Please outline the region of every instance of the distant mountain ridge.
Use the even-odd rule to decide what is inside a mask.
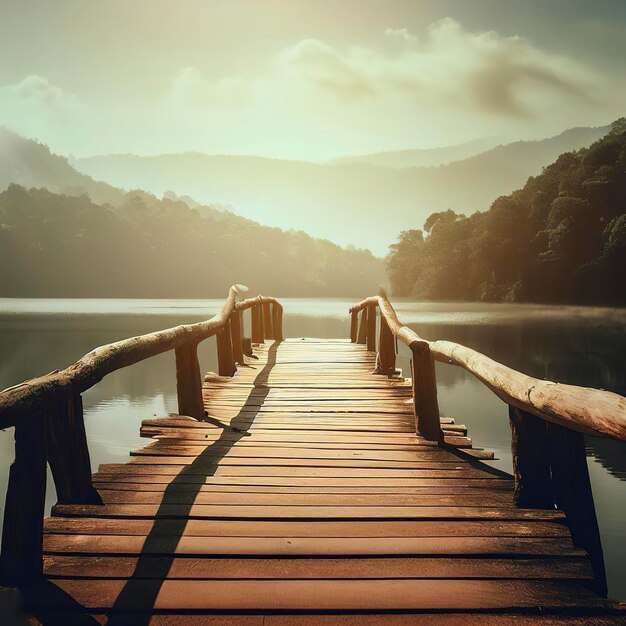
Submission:
[[[95,203],[115,203],[121,201],[124,192],[107,183],[95,180],[91,177],[77,171],[65,157],[53,154],[47,146],[36,141],[25,138],[5,128],[0,125],[0,191],[6,189],[10,183],[18,184],[27,188],[36,187],[44,187],[51,191],[75,196],[86,192]]]
[[[391,151],[385,151],[360,155],[346,156],[331,160],[330,164],[338,164],[359,163],[396,168],[437,166],[468,158],[490,149],[501,143],[497,138],[481,138],[455,145],[423,149],[407,149]]]
[[[524,185],[528,177],[540,173],[541,168],[555,160],[560,154],[587,146],[606,134],[607,127],[575,128],[545,140],[517,142],[496,147],[470,158],[435,167],[393,168],[365,163],[345,163],[323,164],[248,156],[213,156],[196,153],[149,156],[123,155],[96,156],[76,160],[76,166],[81,172],[123,188],[142,188],[161,196],[166,190],[189,195],[201,202],[236,206],[239,214],[264,223],[273,223],[328,239],[342,245],[356,244],[383,256],[400,231],[422,224],[431,213],[451,208],[465,214],[487,209],[496,198]]]

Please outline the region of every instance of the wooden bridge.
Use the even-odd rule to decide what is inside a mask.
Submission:
[[[582,432],[626,440],[625,399],[615,394],[531,379],[458,344],[425,341],[400,323],[385,295],[365,300],[351,309],[351,338],[346,340],[282,339],[282,307],[275,299],[259,297],[236,303],[237,287],[232,289],[221,313],[207,322],[172,329],[98,348],[69,368],[19,385],[0,394],[0,427],[15,426],[16,454],[8,488],[0,564],[3,584],[18,588],[32,623],[176,626],[214,625],[227,626],[487,624],[622,624],[623,606],[607,599],[602,555],[585,458]],[[130,463],[103,465],[92,477],[79,395],[109,372],[173,348],[176,352],[179,414],[143,422],[141,433],[155,441],[134,452]],[[473,449],[464,427],[438,413],[434,360],[466,367],[510,405],[515,475],[511,477],[484,464],[490,453]],[[216,334],[220,372],[201,377],[196,350],[198,342]],[[413,354],[411,378],[405,378],[395,369],[395,337],[409,346]],[[43,521],[46,465],[50,464],[60,501]],[[251,310],[251,339],[244,338],[242,312]]]

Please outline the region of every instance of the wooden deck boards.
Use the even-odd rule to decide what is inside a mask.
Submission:
[[[155,440],[133,454],[129,464],[104,464],[93,478],[104,505],[57,505],[45,523],[44,556],[47,583],[37,592],[36,614],[58,624],[271,626],[443,624],[576,624],[622,624],[619,608],[589,590],[593,575],[588,556],[574,545],[561,512],[519,509],[512,504],[512,480],[450,445],[439,447],[415,434],[409,381],[371,375],[375,358],[360,345],[330,340],[290,340],[255,348],[256,356],[231,379],[211,376],[204,385],[204,399],[210,421],[200,422],[180,416],[145,420],[141,433]],[[442,417],[448,444],[471,446],[464,427]]]

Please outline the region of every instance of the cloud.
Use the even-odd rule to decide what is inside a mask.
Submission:
[[[82,102],[75,94],[69,93],[43,76],[31,74],[12,84],[0,85],[0,124],[24,136],[43,140],[62,149],[73,150],[76,139],[86,136],[85,123],[93,123],[93,113],[88,112]]]
[[[175,101],[195,108],[218,107],[238,107],[249,103],[253,97],[253,84],[241,78],[235,77],[225,77],[212,81],[208,79],[195,67],[185,67],[175,78],[172,85],[171,95]]]
[[[334,48],[320,41],[312,39],[308,39],[300,42],[294,46],[285,50],[278,56],[277,63],[278,75],[273,79],[279,82],[286,79],[295,83],[302,83],[332,94],[341,99],[352,100],[374,96],[377,92],[377,87],[372,80],[365,63],[343,55]]]
[[[29,104],[40,105],[46,108],[65,108],[75,106],[77,102],[76,96],[65,94],[61,88],[51,83],[47,78],[37,75],[29,75],[17,83],[7,85],[0,87],[0,103],[9,104],[20,104],[25,105]]]
[[[399,29],[395,29],[387,28],[384,32],[385,35],[392,38],[399,39],[405,42],[413,42],[417,41],[417,37],[409,32],[406,28]]]
[[[493,31],[478,33],[467,32],[457,21],[447,18],[431,25],[423,42],[405,29],[387,29],[384,34],[389,38],[402,41],[402,47],[393,49],[382,47],[352,47],[342,50],[317,40],[304,40],[278,54],[276,82],[285,79],[344,101],[368,99],[405,99],[411,104],[420,103],[453,107],[469,107],[486,113],[515,117],[530,116],[549,100],[568,99],[587,104],[592,103],[593,80],[591,72],[569,60],[541,50],[522,37],[503,37]]]

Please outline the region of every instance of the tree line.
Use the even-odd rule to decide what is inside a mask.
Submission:
[[[430,214],[422,229],[403,231],[386,259],[389,280],[393,294],[427,300],[462,300],[588,304],[626,306],[626,162],[626,117],[613,123],[607,135],[587,148],[563,154],[537,176],[531,177],[522,189],[496,199],[488,210],[467,216],[449,210]]]
[[[357,296],[374,291],[384,278],[384,264],[367,250],[345,249],[326,240],[312,238],[305,233],[264,226],[226,211],[219,211],[207,206],[192,206],[170,194],[161,199],[142,191],[129,192],[115,205],[94,203],[86,194],[78,196],[53,193],[45,189],[30,189],[12,183],[0,196],[0,297],[122,297],[189,298],[222,297],[232,283],[245,283],[255,292],[286,296]]]

